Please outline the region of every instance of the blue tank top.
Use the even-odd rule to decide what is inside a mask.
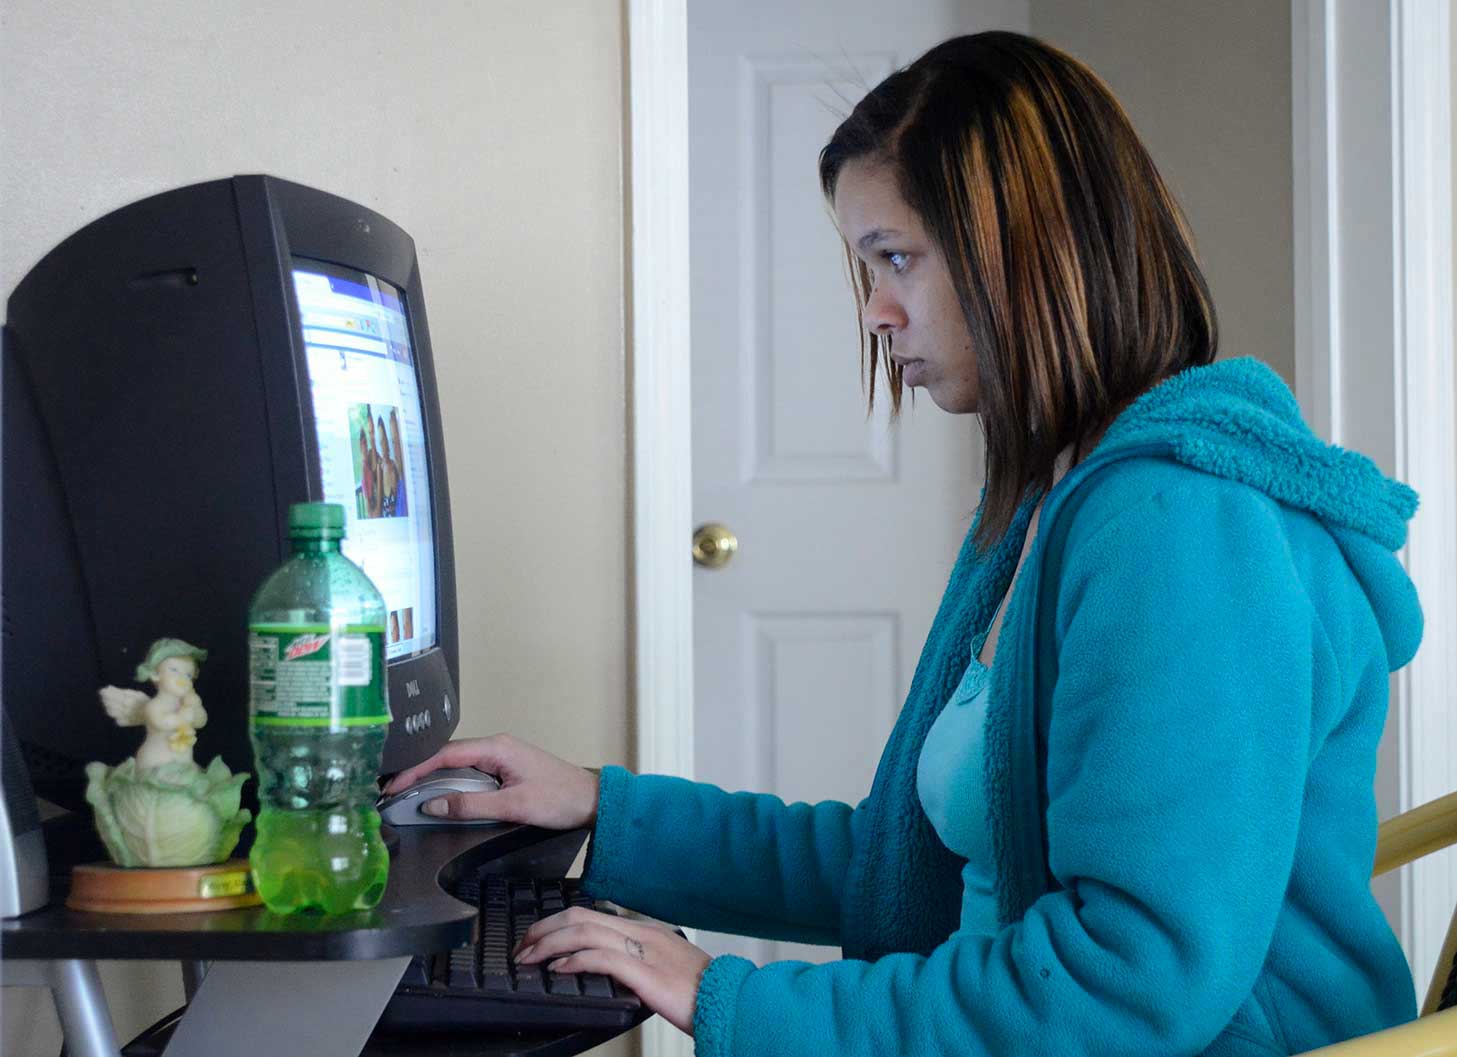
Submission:
[[[999,931],[994,862],[988,829],[983,781],[984,769],[984,727],[989,693],[990,669],[973,657],[962,679],[928,733],[918,762],[917,785],[919,798],[931,824],[946,847],[967,860],[962,872],[963,894],[959,931],[991,936]]]

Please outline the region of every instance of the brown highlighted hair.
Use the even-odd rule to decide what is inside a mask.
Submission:
[[[1034,38],[1008,32],[989,32],[947,40],[876,86],[838,128],[818,159],[821,185],[831,202],[842,167],[855,160],[891,166],[905,202],[916,212],[947,264],[979,366],[979,408],[986,441],[986,488],[977,543],[988,547],[1003,535],[1029,488],[1049,488],[1057,455],[1070,444],[1078,451],[1136,396],[1186,367],[1210,363],[1217,350],[1217,317],[1186,221],[1117,99],[1094,73],[1073,57]],[[860,358],[873,408],[878,369],[883,364],[895,412],[901,407],[901,373],[889,356],[891,336],[864,333]],[[870,293],[871,273],[846,245],[860,318]]]

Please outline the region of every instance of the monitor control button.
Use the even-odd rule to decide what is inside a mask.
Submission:
[[[452,703],[448,695],[442,695],[442,713],[445,719],[448,720],[451,718]]]

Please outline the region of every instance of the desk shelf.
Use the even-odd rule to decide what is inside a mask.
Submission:
[[[560,832],[504,823],[487,827],[410,827],[399,830],[385,894],[375,909],[335,917],[279,916],[262,907],[173,915],[125,915],[72,911],[64,906],[68,880],[56,878],[50,907],[0,923],[0,941],[7,963],[113,960],[168,960],[215,963],[209,975],[238,979],[298,979],[304,963],[337,962],[336,976],[371,980],[378,998],[368,1000],[369,1010],[348,1007],[348,993],[337,999],[349,1012],[375,1019],[405,962],[397,960],[387,979],[380,976],[389,961],[461,945],[470,940],[477,909],[447,894],[461,875],[479,870],[517,876],[564,877],[586,839],[586,830]],[[542,1033],[505,1030],[495,1033],[393,1035],[381,1032],[347,1048],[369,1057],[567,1057],[605,1042],[619,1032]],[[246,994],[225,998],[208,994],[207,979],[186,1015],[166,1018],[124,1050],[131,1057],[161,1054],[176,1033],[191,1035],[180,1047],[186,1053],[203,1052],[196,1030],[185,1025],[224,1022],[225,1036],[235,1037],[241,1025],[267,1034],[264,1009],[252,1010]],[[266,972],[228,963],[279,963]],[[308,996],[325,1005],[324,993]]]
[[[279,916],[261,907],[190,914],[132,915],[74,911],[63,906],[67,884],[58,880],[49,907],[0,924],[0,943],[7,959],[136,959],[298,961],[377,959],[451,948],[469,940],[476,911],[445,891],[462,872],[488,863],[527,876],[564,876],[585,839],[585,830],[554,832],[516,824],[488,827],[402,828],[398,850],[391,858],[388,885],[379,905],[371,910],[331,917]]]

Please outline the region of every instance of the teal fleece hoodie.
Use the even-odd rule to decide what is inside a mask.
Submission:
[[[1378,821],[1372,785],[1391,672],[1410,661],[1422,636],[1416,592],[1396,558],[1417,498],[1362,456],[1324,444],[1304,425],[1290,390],[1254,359],[1187,370],[1145,394],[1120,415],[1091,455],[1047,494],[1036,537],[1010,599],[993,667],[984,764],[987,822],[996,859],[1000,933],[956,934],[962,862],[941,845],[916,799],[916,764],[927,731],[985,638],[994,607],[1008,588],[1037,496],[1029,496],[1003,540],[985,553],[965,542],[868,797],[858,805],[797,803],[607,767],[585,880],[592,894],[687,926],[843,946],[845,959],[824,965],[713,959],[698,988],[696,1052],[714,1057],[922,1054],[1286,1055],[1413,1018],[1414,991],[1402,953],[1369,891]]]

